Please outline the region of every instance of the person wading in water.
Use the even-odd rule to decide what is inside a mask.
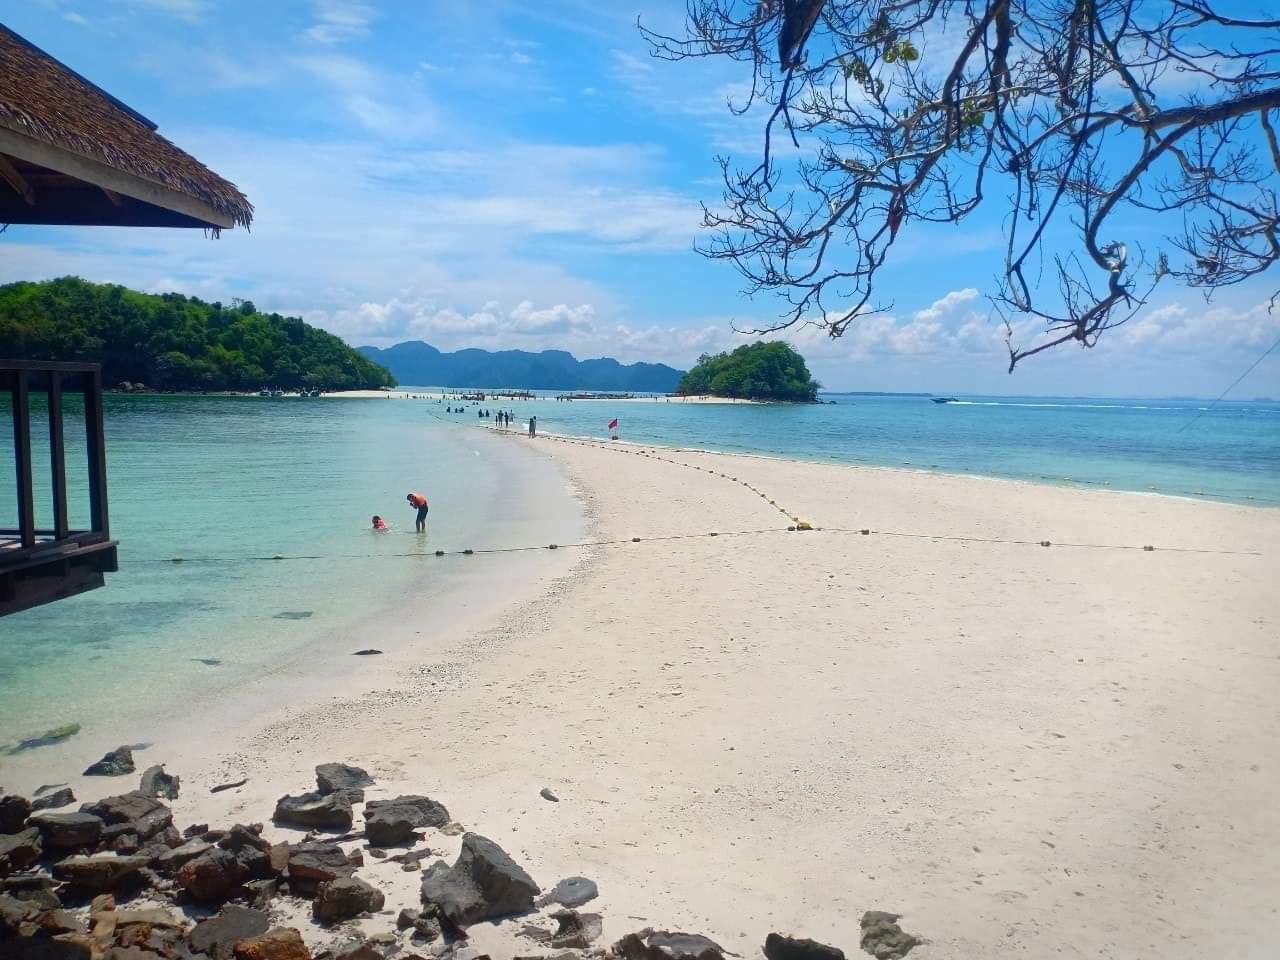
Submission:
[[[406,498],[409,504],[417,510],[415,526],[418,532],[425,532],[426,524],[426,520],[428,513],[428,503],[426,497],[419,493],[415,492],[410,492]]]

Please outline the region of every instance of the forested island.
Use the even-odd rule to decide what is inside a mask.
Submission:
[[[802,356],[783,341],[744,344],[731,352],[701,356],[695,366],[679,382],[675,392],[684,395],[711,395],[730,398],[769,401],[814,402],[820,385],[811,376]]]
[[[102,363],[105,384],[129,382],[164,391],[256,390],[267,385],[283,389],[370,389],[396,385],[393,377],[383,367],[359,354],[337,337],[293,317],[259,312],[250,301],[237,301],[230,306],[173,293],[157,295],[140,293],[118,285],[92,283],[75,277],[0,285],[0,357]]]

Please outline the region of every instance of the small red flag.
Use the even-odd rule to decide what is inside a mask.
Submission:
[[[617,428],[618,424],[618,418],[613,418],[608,425],[608,429],[612,430]]]

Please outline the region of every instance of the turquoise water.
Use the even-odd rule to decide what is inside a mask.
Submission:
[[[355,647],[376,645],[377,637],[361,637],[358,625],[367,613],[396,603],[405,591],[436,593],[446,603],[459,562],[437,559],[433,551],[570,540],[581,531],[573,515],[553,510],[530,513],[509,477],[552,468],[516,445],[440,422],[418,405],[391,401],[109,396],[107,414],[111,532],[120,542],[120,571],[109,575],[107,588],[0,620],[0,746],[59,724],[106,716],[148,698],[179,698],[184,688],[225,682],[301,652],[322,635],[349,630]],[[405,495],[410,489],[424,492],[432,503],[427,535],[417,535]],[[74,524],[88,517],[82,472],[69,469]],[[0,526],[14,525],[12,495],[0,503]],[[375,511],[390,521],[391,532],[375,535],[369,525]],[[0,471],[12,476],[12,446],[0,447]],[[46,496],[37,504],[40,523],[50,522]],[[43,480],[47,453],[38,453],[36,477]]]
[[[542,430],[603,437],[610,418],[619,417],[621,439],[846,463],[899,466],[1054,483],[1085,484],[1262,505],[1280,505],[1280,404],[1033,398],[966,398],[957,403],[936,404],[923,397],[827,394],[836,405],[697,405],[672,402],[644,403],[542,400],[506,402],[520,418],[536,412]]]
[[[0,620],[0,746],[68,722],[107,723],[116,712],[180,703],[184,691],[233,682],[336,636],[356,647],[376,644],[359,626],[372,611],[392,609],[407,590],[449,605],[463,576],[489,576],[496,567],[434,557],[434,551],[569,542],[581,533],[581,523],[552,466],[523,447],[469,428],[492,423],[477,417],[475,404],[454,415],[434,401],[110,396],[107,421],[112,532],[120,541],[121,571],[108,577],[108,588]],[[778,406],[535,400],[488,402],[483,407],[509,406],[521,421],[536,413],[543,431],[602,437],[616,415],[623,439],[840,462],[876,464],[1185,495],[1267,506],[1280,505],[1280,404],[1053,400],[992,398],[938,406],[921,397],[832,396],[836,405]],[[424,491],[432,503],[428,536],[415,535],[405,492]],[[83,522],[88,510],[81,472],[71,471],[75,520]],[[12,476],[11,437],[0,438],[0,476]],[[394,529],[384,536],[368,530],[374,511],[387,517]],[[14,525],[12,499],[0,499],[0,526]],[[37,476],[44,477],[47,452],[38,455]],[[83,441],[68,454],[72,462],[83,456]],[[39,507],[48,523],[47,497]]]

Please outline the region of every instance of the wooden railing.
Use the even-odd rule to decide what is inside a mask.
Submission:
[[[0,616],[103,585],[103,573],[116,570],[116,542],[110,539],[101,369],[97,364],[65,363],[0,359],[0,390],[10,394],[18,527],[0,530]],[[64,399],[68,393],[83,396],[87,454],[89,529],[72,529],[68,500]],[[33,396],[42,392],[47,396],[52,527],[37,527],[31,429]]]

